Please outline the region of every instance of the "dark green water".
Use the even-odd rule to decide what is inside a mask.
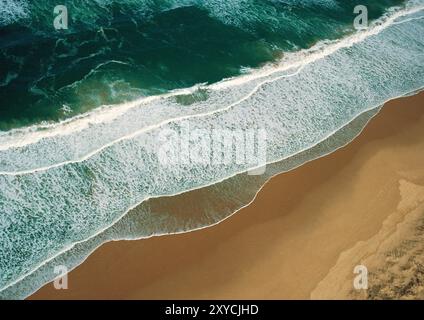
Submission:
[[[173,89],[187,87],[200,83],[211,83],[242,73],[245,68],[254,68],[278,58],[282,53],[307,48],[322,39],[336,39],[352,31],[354,15],[353,8],[358,4],[367,5],[370,19],[378,18],[387,7],[400,4],[400,0],[370,1],[263,1],[143,1],[139,0],[113,1],[65,1],[69,11],[69,30],[54,30],[53,25],[55,1],[16,1],[8,0],[2,9],[0,24],[0,131],[44,121],[60,120],[105,104],[113,104],[143,96],[162,93]]]
[[[323,44],[323,54],[315,55],[299,68],[275,68],[267,75],[214,89],[201,88],[194,93],[158,99],[128,108],[115,108],[109,112],[67,125],[57,125],[52,128],[33,128],[0,133],[0,299],[22,298],[57,276],[51,272],[58,265],[77,266],[100,244],[110,240],[129,239],[193,230],[222,220],[237,209],[221,206],[231,201],[237,208],[245,205],[269,177],[326,154],[349,142],[384,103],[391,99],[421,90],[424,86],[424,0],[410,0],[406,7],[364,33],[363,37],[351,37],[335,50],[332,44]],[[305,0],[268,1],[172,0],[114,0],[66,1],[70,16],[69,31],[53,30],[53,8],[57,1],[0,0],[0,129],[5,130],[44,121],[57,121],[97,107],[202,83],[212,83],[279,58],[283,54],[312,46],[319,40],[340,38],[353,31],[353,8],[359,1]],[[266,128],[266,176],[245,175],[257,164],[232,162],[224,164],[207,163],[212,154],[195,152],[205,143],[210,145],[214,129],[247,134],[256,128]],[[206,187],[215,189],[214,194],[204,193],[204,199],[195,198],[195,207],[185,206],[182,211],[192,210],[194,219],[187,223],[178,213],[178,208],[155,210],[147,200],[156,198],[159,203],[166,197]],[[368,6],[371,20],[381,16],[390,5],[397,5],[401,1],[360,1]],[[163,146],[178,147],[172,155],[189,155],[191,161],[179,161],[162,164]],[[174,133],[184,141],[161,141],[164,134]],[[138,208],[136,216],[128,212],[128,208]]]

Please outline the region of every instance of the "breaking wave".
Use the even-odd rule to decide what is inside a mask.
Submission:
[[[270,177],[335,150],[352,140],[386,101],[424,88],[424,14],[422,1],[410,1],[403,9],[393,10],[366,30],[349,35],[339,40],[323,41],[310,48],[286,55],[276,64],[264,66],[245,75],[207,85],[200,85],[95,110],[62,122],[7,131],[0,134],[0,289],[0,296],[4,298],[24,297],[52,279],[52,265],[65,264],[74,267],[103,242],[118,239],[131,239],[187,231],[217,223],[250,202],[261,187]],[[212,127],[230,131],[264,127],[267,133],[267,172],[261,176],[249,176],[244,173],[258,166],[250,163],[236,163],[218,166],[210,163],[179,163],[165,168],[158,158],[159,138],[164,131],[181,132],[187,120],[192,130],[207,130]],[[165,209],[160,205],[178,200],[168,197],[194,190],[207,190],[207,196],[197,198],[201,204],[190,217],[178,216],[178,202]],[[228,208],[219,208],[219,201],[229,202]],[[188,143],[194,145],[199,142],[190,137]],[[228,194],[238,195],[230,199]]]

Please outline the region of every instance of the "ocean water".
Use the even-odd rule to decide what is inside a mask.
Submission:
[[[352,31],[353,7],[357,4],[368,5],[370,19],[379,17],[388,6],[402,4],[399,0],[374,1],[370,0],[343,1],[323,0],[316,1],[212,0],[97,0],[93,1],[79,0],[66,1],[69,14],[69,30],[56,31],[53,27],[55,0],[34,1],[26,0],[1,0],[0,5],[0,96],[7,102],[0,110],[0,131],[46,121],[65,119],[97,107],[132,100],[138,97],[157,94],[178,88],[190,87],[199,83],[211,83],[233,76],[277,58],[282,52],[293,51],[309,47],[317,41],[324,39],[335,39]]]
[[[54,277],[53,267],[59,263],[74,268],[101,243],[116,239],[131,239],[187,231],[217,223],[251,201],[258,190],[269,177],[328,153],[352,140],[386,101],[423,89],[424,83],[424,1],[169,1],[69,1],[70,28],[65,32],[52,30],[51,11],[54,2],[46,1],[39,5],[29,1],[0,1],[0,49],[1,54],[0,93],[0,230],[0,298],[23,298]],[[158,157],[162,132],[183,132],[188,124],[192,131],[210,132],[210,128],[232,131],[266,130],[266,173],[260,176],[245,175],[258,163],[231,163],[216,166],[209,162],[181,162],[165,167]],[[200,188],[208,188],[188,219],[179,215],[180,205],[168,197]],[[358,3],[368,5],[371,23],[368,29],[360,31],[353,30],[353,7]],[[189,136],[188,146],[196,146],[199,141]],[[229,203],[224,209],[219,203]]]

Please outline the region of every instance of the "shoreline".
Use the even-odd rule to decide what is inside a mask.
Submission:
[[[368,163],[372,154],[369,146],[390,148],[391,143],[381,143],[405,134],[404,130],[413,125],[417,126],[417,115],[423,116],[424,112],[416,105],[423,104],[424,93],[390,101],[353,142],[329,155],[315,160],[289,172],[274,177],[264,186],[253,203],[225,221],[212,227],[183,234],[157,237],[145,240],[112,242],[101,246],[81,265],[71,272],[69,278],[70,290],[56,291],[49,283],[31,297],[35,299],[90,298],[173,298],[308,298],[315,286],[327,276],[329,271],[336,263],[341,253],[355,245],[358,241],[370,239],[379,232],[383,223],[399,199],[397,181],[393,180],[396,172],[380,172],[381,162],[373,167]],[[358,168],[374,175],[371,191],[384,185],[378,184],[383,180],[389,187],[381,191],[386,200],[374,205],[375,217],[360,215],[368,224],[364,226],[354,212],[360,211],[361,201],[370,204],[371,197],[355,190],[358,186],[350,185],[351,189],[355,191],[351,211],[337,216],[337,210],[346,206],[341,199],[350,200],[340,189],[345,189],[343,181],[350,181],[357,176]],[[338,232],[336,226],[346,226],[340,216],[344,217],[357,228],[358,234]],[[322,250],[325,262],[317,263],[312,257],[317,255],[315,242],[328,245]],[[307,275],[307,283],[299,281],[294,275]],[[336,198],[332,204],[325,201],[326,194]],[[278,271],[275,280],[263,274],[266,269],[269,275]],[[325,238],[325,233],[334,239],[332,246]],[[167,286],[178,288],[176,292],[167,292]],[[229,266],[220,266],[219,261],[230,261]],[[234,263],[234,254],[242,263]],[[318,211],[317,215],[310,214],[314,209]],[[364,181],[355,181],[363,187]],[[340,180],[341,172],[347,177]],[[276,230],[276,226],[280,227],[285,232]],[[214,270],[210,275],[206,270],[210,269]],[[310,238],[305,231],[313,233]],[[287,257],[292,261],[283,263]],[[310,253],[301,255],[302,250]],[[282,190],[287,197],[281,197]],[[330,219],[325,224],[323,218]],[[252,248],[260,249],[255,253]],[[404,141],[412,141],[410,137]],[[257,237],[259,244],[254,242]],[[255,292],[247,291],[254,288]]]

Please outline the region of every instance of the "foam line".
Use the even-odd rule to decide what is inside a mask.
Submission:
[[[251,81],[266,77],[272,76],[272,74],[298,68],[325,57],[342,48],[349,47],[364,40],[369,37],[377,34],[394,23],[397,18],[423,10],[424,6],[422,5],[395,12],[388,17],[386,16],[374,22],[372,27],[366,30],[358,32],[352,35],[337,41],[320,41],[310,49],[304,50],[294,54],[288,54],[288,58],[284,58],[276,65],[267,65],[251,73],[237,77],[224,80],[215,84],[208,86],[209,90],[220,90],[244,84]],[[25,129],[14,129],[1,135],[0,138],[18,134],[17,140],[4,143],[0,143],[0,150],[5,150],[20,147],[37,142],[44,138],[53,137],[59,135],[65,135],[85,129],[90,125],[110,122],[122,115],[132,108],[155,101],[184,94],[190,94],[198,87],[195,86],[191,88],[175,90],[165,94],[154,96],[141,98],[133,101],[112,106],[102,106],[88,113],[81,115],[53,124],[37,126],[32,126]],[[178,118],[169,119],[169,121],[179,120]],[[19,137],[22,133],[27,136]],[[0,172],[0,174],[7,174],[7,172]],[[123,140],[118,138],[117,142]]]
[[[403,96],[403,94],[401,95],[400,94],[412,89],[417,88],[422,86],[422,77],[416,78],[412,86],[397,85],[406,79],[399,76],[402,75],[407,77],[409,74],[414,75],[422,75],[423,70],[419,64],[422,60],[418,60],[413,63],[411,62],[412,65],[418,68],[415,74],[413,68],[408,68],[409,65],[405,65],[405,68],[393,69],[400,71],[394,86],[388,86],[396,91],[390,91],[390,93],[386,91],[384,93],[383,98],[377,99],[372,99],[375,92],[370,92],[371,96],[365,95],[368,99],[362,99],[361,107],[351,110],[355,112],[348,112],[348,117],[344,117],[339,121],[326,130],[321,132],[318,138],[310,140],[306,140],[306,143],[302,143],[301,145],[297,145],[293,148],[288,149],[288,152],[281,153],[281,150],[276,149],[278,152],[272,157],[272,161],[267,162],[272,163],[286,159],[301,152],[309,149],[315,145],[319,143],[335,133],[352,120],[351,119],[369,110],[373,109],[375,105],[380,105],[385,101],[392,100],[393,96]],[[194,183],[195,187],[193,187],[186,185],[182,187],[178,186],[174,188],[166,189],[159,189],[160,191],[155,191],[153,195],[150,191],[145,194],[141,194],[135,199],[125,203],[125,204],[120,206],[118,211],[107,221],[100,221],[100,224],[98,226],[101,230],[90,230],[97,232],[93,235],[89,235],[89,231],[86,235],[86,238],[76,241],[75,239],[71,240],[67,246],[61,246],[62,250],[55,250],[54,252],[50,252],[51,258],[43,260],[44,258],[35,261],[23,272],[21,279],[25,278],[25,274],[31,274],[32,270],[38,266],[44,265],[47,262],[73,247],[77,244],[82,243],[88,240],[101,233],[105,230],[114,225],[120,219],[127,214],[127,212],[144,201],[151,198],[158,198],[158,197],[175,195],[183,193],[215,184],[241,173],[255,168],[244,167],[241,169],[232,169],[225,173],[212,179],[212,178]],[[332,66],[334,70],[338,70],[337,68],[344,60],[339,61],[337,60],[339,64],[333,65],[331,63],[332,59],[327,59],[330,60],[330,66]],[[406,61],[408,60],[403,60],[396,56],[395,57],[394,61],[402,66],[403,66],[402,61]],[[262,82],[262,86],[268,81],[267,83],[271,83],[276,81],[276,79],[269,79]],[[6,282],[8,288],[10,285],[10,283],[16,283],[15,279],[14,277],[9,280],[11,282]],[[413,57],[421,59],[420,51],[417,51]],[[296,72],[299,73],[303,68],[306,64],[302,64]],[[243,115],[243,110],[238,107],[239,115]],[[397,46],[391,47],[395,49],[395,53],[397,52],[396,48],[401,46],[396,42]],[[379,42],[381,38],[377,38],[375,42],[384,44],[383,42]],[[345,99],[344,102],[348,103],[353,99]],[[243,99],[248,99],[249,95],[247,95],[237,101]],[[256,105],[250,107],[254,113]],[[387,72],[382,74],[387,80]],[[399,49],[403,53],[407,52],[407,50]],[[318,67],[317,71],[328,70],[326,69],[319,69]],[[368,107],[369,107],[367,110],[363,110],[362,107]],[[324,67],[326,67],[328,63],[323,62]],[[381,83],[394,83],[392,82],[384,81]],[[370,67],[366,62],[363,66]],[[316,72],[315,77],[322,73]],[[220,111],[216,110],[210,114],[213,114]],[[203,116],[198,114],[193,116],[195,117]],[[416,47],[415,50],[418,50],[422,47]],[[342,59],[346,57],[341,53]],[[289,76],[293,76],[294,74],[289,75],[285,75],[285,77]],[[331,85],[331,83],[325,82],[325,84]],[[370,103],[363,103],[364,101],[368,101]],[[374,53],[373,50],[367,53]],[[379,64],[376,67],[378,72]],[[417,33],[412,33],[416,36],[417,36]],[[6,191],[5,189],[5,195],[8,195]],[[369,43],[363,47],[365,47],[371,43]],[[328,80],[332,80],[331,76]],[[289,80],[289,84],[293,83]],[[8,179],[4,178],[5,182]],[[255,92],[261,88],[259,87]],[[398,29],[395,27],[395,31]],[[372,46],[368,46],[370,49]],[[362,80],[359,77],[358,80]],[[311,111],[315,111],[312,108]],[[230,117],[233,114],[229,114]],[[53,175],[52,178],[56,178]],[[16,213],[20,213],[17,210]],[[253,92],[250,97],[254,94]],[[404,22],[399,22],[399,24]],[[390,32],[394,34],[395,32]],[[273,96],[271,94],[270,98]],[[361,48],[358,49],[361,51]],[[286,82],[282,82],[283,84]],[[322,111],[326,111],[325,109]],[[47,214],[49,213],[47,210]],[[279,87],[275,88],[278,89]],[[264,119],[267,120],[268,118]]]
[[[409,21],[407,20],[395,22],[400,17],[418,12],[424,9],[424,5],[411,9],[397,12],[382,23],[369,30],[355,34],[329,46],[322,52],[312,54],[302,61],[287,65],[278,67],[272,70],[260,72],[256,74],[249,75],[222,82],[211,86],[215,91],[230,86],[239,85],[251,80],[264,77],[269,76],[277,72],[298,68],[294,73],[277,77],[269,80],[265,80],[256,85],[253,90],[244,97],[223,108],[203,113],[172,118],[165,120],[153,125],[148,126],[114,140],[94,150],[80,158],[61,162],[47,166],[27,170],[17,171],[0,171],[0,175],[18,176],[40,172],[70,164],[82,162],[92,157],[105,149],[110,147],[119,142],[131,139],[141,134],[158,128],[169,123],[207,116],[226,111],[250,98],[265,84],[274,82],[283,78],[287,78],[298,74],[306,65],[323,58],[343,48],[349,47],[370,37],[377,34],[394,23],[399,24]],[[126,104],[120,106],[123,108],[116,108],[120,115],[136,105],[137,101]],[[178,95],[175,91],[164,96]],[[160,96],[151,97],[149,101],[160,98]],[[145,102],[148,100],[141,100]],[[107,117],[110,121],[112,119]]]
[[[86,239],[79,241],[73,243],[44,261],[25,274],[15,280],[2,288],[0,288],[0,292],[10,287],[19,282],[38,269],[62,254],[70,250],[76,246],[97,236],[109,229],[124,217],[129,212],[137,207],[142,203],[151,199],[180,195],[189,192],[210,186],[214,184],[220,183],[228,179],[240,174],[257,169],[263,166],[263,165],[256,167],[252,167],[246,170],[238,171],[222,179],[217,180],[212,183],[206,184],[185,190],[179,191],[172,194],[163,194],[147,197],[141,201],[129,207],[114,221]],[[332,136],[359,116],[380,106],[372,106],[362,111],[354,116],[353,119],[346,124],[344,124],[328,134],[314,144],[287,156],[267,163],[267,165],[273,164],[285,160],[316,146]],[[390,99],[384,102],[384,105],[390,101],[398,99],[406,95],[402,95]],[[208,227],[202,227],[193,231],[206,228]],[[166,234],[157,234],[161,236]],[[215,224],[222,222],[222,221]]]

